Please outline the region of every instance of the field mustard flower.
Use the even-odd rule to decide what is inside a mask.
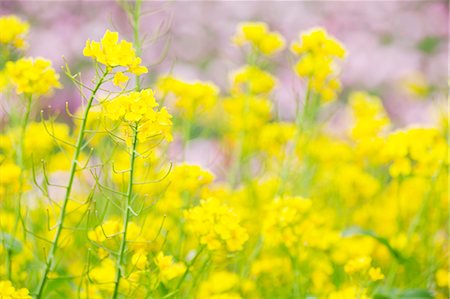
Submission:
[[[269,31],[267,24],[260,22],[246,22],[239,24],[237,32],[233,38],[233,41],[236,45],[241,46],[246,44],[250,44],[253,48],[265,55],[271,55],[282,50],[285,45],[285,41],[283,37],[277,32]]]
[[[16,16],[12,15],[9,15],[0,17],[0,44],[5,45],[9,45],[14,47],[18,49],[22,49],[26,46],[25,39],[29,29],[29,24],[21,20]]]
[[[294,68],[295,71],[299,77],[307,79],[310,87],[312,91],[318,94],[323,102],[329,102],[335,100],[336,94],[341,88],[341,84],[338,78],[338,72],[336,59],[344,60],[346,52],[343,46],[335,39],[329,36],[327,32],[322,28],[315,28],[308,32],[300,34],[300,41],[292,43],[291,47],[291,51],[300,58]]]
[[[231,77],[232,83],[231,90],[235,93],[265,94],[270,93],[274,88],[276,84],[276,79],[269,73],[255,66],[247,65],[234,72]]]
[[[223,204],[216,198],[210,198],[205,200],[202,200],[200,205],[185,211],[184,213],[187,223],[187,229],[199,237],[200,244],[203,244],[207,246],[209,250],[214,250],[225,249],[229,251],[237,251],[242,250],[244,244],[247,240],[249,236],[245,228],[240,225],[240,220],[237,214],[230,208]]]
[[[117,67],[125,67],[127,72],[137,75],[140,75],[148,72],[147,68],[141,65],[141,58],[137,57],[133,44],[124,40],[119,40],[119,34],[116,32],[112,32],[107,29],[104,35],[100,42],[87,40],[83,52],[84,56],[91,57],[96,61],[106,66],[110,70],[111,70]],[[123,83],[125,75],[121,74],[119,78],[115,78],[116,83]]]
[[[29,295],[29,292],[27,288],[16,289],[11,282],[12,281],[4,280],[0,282],[0,298],[5,299],[29,299],[33,298]]]
[[[219,88],[214,84],[210,82],[204,82],[200,81],[188,82],[179,79],[172,76],[160,77],[157,83],[157,90],[164,95],[173,95],[175,99],[174,107],[180,114],[180,116],[191,120],[198,114],[206,113],[211,111],[216,103],[219,93]]]
[[[55,88],[61,88],[61,84],[59,82],[59,76],[52,67],[50,61],[42,58],[22,58],[14,62],[8,62],[6,65],[6,71],[18,94],[24,94],[40,96],[50,93]]]
[[[154,262],[157,267],[159,271],[159,277],[161,281],[166,282],[171,280],[182,275],[186,270],[186,266],[183,263],[179,262],[174,262],[172,256],[168,256],[163,253],[164,252],[159,252],[157,256],[154,258]]]

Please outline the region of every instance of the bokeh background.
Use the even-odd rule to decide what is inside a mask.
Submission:
[[[448,79],[448,24],[449,6],[447,1],[392,1],[384,2],[357,1],[265,2],[192,2],[155,1],[143,3],[142,31],[145,35],[143,62],[151,67],[146,79],[150,85],[159,75],[171,72],[184,79],[210,80],[226,90],[229,72],[245,63],[242,51],[233,46],[230,39],[240,21],[265,21],[273,29],[281,32],[289,43],[298,37],[299,32],[318,26],[322,26],[344,43],[349,53],[342,70],[344,89],[340,99],[344,101],[349,90],[364,89],[380,95],[388,112],[397,127],[402,127],[418,123],[422,124],[433,123],[436,109],[436,99],[445,98]],[[57,70],[67,61],[74,72],[82,71],[84,78],[89,78],[93,72],[90,60],[83,57],[82,52],[86,39],[99,39],[107,28],[119,31],[125,39],[132,40],[131,28],[119,3],[112,1],[0,1],[0,14],[16,14],[31,24],[27,55],[45,57],[52,60]],[[275,56],[277,68],[274,72],[280,81],[274,97],[278,105],[281,118],[289,119],[293,116],[294,94],[300,88],[291,69],[291,62],[289,50]],[[51,104],[54,109],[64,111],[64,101],[68,101],[73,109],[79,102],[79,95],[68,79],[61,75],[64,89],[58,91],[41,105]],[[422,96],[407,89],[408,84],[415,86],[426,86],[431,91]]]

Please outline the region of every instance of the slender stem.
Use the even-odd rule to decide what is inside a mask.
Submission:
[[[26,130],[28,124],[30,112],[31,110],[32,96],[30,95],[26,97],[26,106],[23,120],[22,120],[19,144],[19,150],[17,156],[17,163],[19,163],[23,171],[24,157],[24,142]]]
[[[186,278],[188,273],[189,273],[190,268],[194,265],[195,262],[201,254],[204,249],[207,246],[203,245],[196,254],[187,267],[183,275],[180,279],[177,285],[176,289],[179,289]]]
[[[130,214],[131,203],[133,195],[133,183],[135,162],[136,154],[136,150],[138,142],[138,124],[133,125],[133,138],[131,151],[130,166],[130,173],[129,177],[127,195],[126,194],[125,210],[123,218],[123,234],[120,246],[116,264],[117,269],[116,272],[115,283],[114,290],[112,298],[117,298],[119,293],[119,289],[120,281],[122,275],[122,271],[123,261],[125,253],[126,247],[126,240]]]
[[[293,139],[291,146],[288,150],[283,160],[280,177],[280,186],[278,191],[278,195],[282,195],[285,190],[285,186],[287,181],[292,160],[291,161],[292,157],[295,153],[295,148],[297,147],[300,140],[301,133],[303,132],[305,119],[307,112],[307,108],[309,104],[311,91],[310,84],[309,82],[307,88],[305,95],[303,110],[297,108],[295,121],[296,127],[295,133]]]
[[[183,138],[182,160],[185,161],[187,156],[188,147],[190,142],[191,134],[191,118],[184,118],[183,125],[183,134],[182,138]]]
[[[141,57],[142,47],[139,34],[140,26],[141,3],[143,1],[139,0],[136,0],[136,1],[133,13],[133,21],[132,19],[133,25],[132,24],[133,30],[133,38],[136,51],[136,56]],[[136,74],[136,89],[138,92],[141,88],[140,80],[140,76]]]
[[[88,101],[86,106],[77,139],[75,151],[72,159],[68,183],[64,199],[61,206],[61,210],[57,224],[56,230],[52,244],[47,257],[46,264],[43,275],[39,283],[36,295],[36,299],[41,298],[48,278],[48,274],[55,260],[55,254],[58,247],[58,242],[62,231],[65,218],[65,213],[67,205],[71,195],[72,187],[76,172],[78,160],[83,143],[87,120],[91,106],[96,94],[109,71],[105,71],[92,92],[91,96]]]
[[[16,222],[14,228],[14,236],[20,223],[24,224],[21,212],[21,202],[23,193],[24,177],[25,164],[24,153],[25,149],[24,143],[26,131],[27,126],[29,121],[29,117],[31,110],[32,98],[31,94],[26,97],[26,104],[25,109],[24,116],[22,120],[20,133],[19,138],[19,146],[16,158],[16,162],[20,167],[19,181],[19,185],[16,214],[17,212]],[[12,271],[11,273],[12,265],[12,252],[9,250],[7,250],[6,269],[7,278],[11,281]],[[24,229],[24,240],[26,236]]]

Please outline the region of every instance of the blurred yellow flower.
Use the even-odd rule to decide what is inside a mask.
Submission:
[[[0,17],[0,44],[6,45],[10,45],[14,47],[19,49],[24,48],[26,44],[25,41],[25,37],[28,32],[29,28],[28,23],[24,22],[17,17],[13,15],[9,15]]]
[[[4,281],[0,281],[0,298],[5,299],[29,299],[33,298],[29,295],[29,290],[25,288],[17,289],[12,285],[11,281],[7,280],[2,280]]]
[[[154,259],[155,265],[158,267],[160,280],[164,282],[166,282],[182,275],[183,275],[186,270],[186,266],[183,263],[179,262],[175,263],[172,256],[167,256],[162,253],[164,252],[159,252],[157,256]]]
[[[59,76],[51,66],[51,62],[42,58],[22,58],[14,62],[7,62],[6,67],[7,73],[11,82],[15,85],[17,93],[20,94],[24,93],[28,95],[39,96],[50,93],[55,88],[61,88],[61,85],[58,80]]]
[[[277,32],[269,31],[267,24],[260,22],[246,22],[239,24],[237,32],[233,38],[234,43],[239,46],[249,43],[252,47],[260,52],[265,55],[271,55],[283,49],[285,45],[285,41],[283,37]]]

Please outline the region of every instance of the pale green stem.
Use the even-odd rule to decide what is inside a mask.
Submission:
[[[142,47],[139,34],[140,26],[140,18],[141,4],[141,0],[136,0],[136,1],[133,14],[133,21],[132,19],[133,25],[133,36],[136,53],[137,56],[140,57],[142,52]],[[141,88],[140,81],[140,76],[136,74],[136,89],[138,92]]]
[[[301,112],[297,107],[296,112],[296,118],[295,120],[296,128],[293,140],[291,146],[288,150],[283,160],[280,177],[280,186],[277,193],[278,195],[282,195],[284,193],[289,173],[290,167],[292,160],[294,154],[295,156],[295,150],[298,145],[302,131],[303,131],[305,119],[307,112],[309,104],[311,92],[310,84],[308,84],[304,99],[305,103]]]
[[[26,131],[27,126],[29,121],[29,117],[31,110],[32,96],[28,95],[26,98],[26,103],[24,115],[22,122],[21,127],[19,138],[19,145],[16,158],[17,163],[20,167],[19,181],[19,185],[17,205],[17,211],[16,222],[14,227],[14,231],[13,236],[17,231],[19,223],[23,223],[23,220],[21,212],[21,202],[23,193],[24,177],[25,164],[24,153],[25,149],[24,143]],[[7,278],[11,281],[12,257],[12,252],[8,248],[7,253],[7,264],[6,268],[7,272]]]
[[[36,298],[38,299],[42,296],[48,277],[48,275],[52,267],[54,262],[60,236],[64,226],[65,214],[66,208],[70,197],[75,176],[77,168],[78,159],[83,145],[85,130],[89,112],[96,94],[108,73],[106,70],[105,72],[96,85],[87,103],[79,131],[74,154],[72,159],[68,183],[64,199],[61,206],[61,210],[57,224],[56,231],[46,260],[46,264],[43,275],[39,283],[36,293]]]
[[[183,157],[182,155],[183,161],[185,161],[189,144],[189,143],[191,136],[191,118],[184,118],[183,125],[183,147],[182,152],[183,150]]]
[[[133,189],[134,169],[135,165],[136,151],[138,140],[138,125],[136,124],[133,128],[133,138],[131,151],[130,166],[130,173],[128,183],[128,188],[126,196],[125,211],[123,217],[123,229],[122,238],[117,259],[116,266],[116,272],[114,290],[112,298],[117,298],[119,293],[119,289],[120,281],[122,274],[122,270],[124,257],[126,249],[126,240],[130,214],[131,203],[133,195]]]
[[[199,257],[206,246],[204,244],[198,251],[194,257],[190,262],[182,276],[179,281],[177,285],[176,289],[180,289],[180,288],[182,284],[185,280],[191,268],[194,264],[198,258]]]

